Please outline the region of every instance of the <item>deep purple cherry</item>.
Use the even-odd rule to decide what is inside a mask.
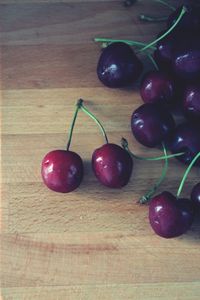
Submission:
[[[200,74],[200,46],[199,33],[198,35],[194,33],[191,35],[192,34],[186,36],[178,41],[173,49],[172,67],[172,71],[174,72],[177,77],[187,82],[192,82],[198,80],[199,80]]]
[[[160,71],[151,71],[147,73],[146,73],[143,78],[141,82],[140,89],[140,93],[142,98],[145,103],[155,103],[159,102],[165,105],[165,104],[168,105],[172,104],[175,99],[175,83],[171,76],[168,75]]]
[[[187,231],[190,227],[193,221],[194,217],[194,207],[193,202],[187,199],[177,199],[174,195],[166,191],[154,197],[151,201],[149,205],[149,218],[150,224],[155,233],[160,236],[166,238],[170,238],[177,237],[181,235]]]
[[[191,199],[199,211],[200,211],[200,182],[196,184],[193,188],[191,194]]]
[[[141,74],[143,67],[142,63],[136,55],[130,46],[125,43],[119,42],[115,42],[107,46],[103,51],[98,62],[97,69],[97,74],[101,82],[105,85],[109,87],[114,88],[124,87],[132,84],[138,79]]]
[[[164,107],[158,104],[152,103],[146,103],[141,106],[134,111],[132,115],[131,122],[131,126],[133,134],[137,140],[139,142],[145,146],[150,147],[154,147],[159,145],[168,138],[171,133],[175,128],[175,124],[172,116],[168,110]]]
[[[82,180],[83,176],[83,163],[81,157],[76,153],[71,151],[63,150],[55,150],[48,153],[44,158],[42,162],[42,167],[41,171],[43,180],[48,188],[57,192],[66,193],[70,192],[76,189],[80,184]]]
[[[200,83],[196,83],[198,84],[192,84],[188,86],[184,89],[183,100],[183,107],[185,114],[188,118],[192,120],[196,120],[200,122]]]
[[[128,152],[121,147],[115,144],[107,143],[95,150],[92,156],[92,166],[94,173],[99,181],[104,185],[111,188],[121,188],[126,185],[129,181],[132,171],[133,166],[133,162],[131,157]]]
[[[187,122],[181,124],[179,124],[174,131],[170,141],[169,146],[173,154],[182,152],[186,154],[183,155],[176,158],[186,164],[187,164],[191,163],[192,159],[200,152],[200,125]],[[199,164],[200,160],[198,160],[197,164]]]

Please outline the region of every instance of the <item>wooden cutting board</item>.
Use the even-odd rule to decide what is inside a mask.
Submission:
[[[148,223],[148,206],[138,206],[137,201],[154,183],[160,175],[163,166],[163,162],[147,162],[135,161],[133,175],[129,185],[121,190],[108,189],[98,183],[91,171],[91,153],[104,142],[97,126],[84,114],[80,113],[74,132],[72,149],[80,154],[84,160],[85,176],[82,185],[75,192],[68,194],[58,194],[47,189],[41,181],[40,166],[43,157],[49,150],[65,148],[68,130],[75,106],[76,100],[82,97],[88,107],[104,124],[111,142],[118,143],[123,135],[129,140],[130,148],[137,154],[149,156],[161,154],[159,150],[147,149],[137,143],[130,132],[130,118],[132,111],[142,104],[137,88],[116,90],[104,87],[98,80],[96,74],[97,61],[100,54],[100,46],[91,41],[95,37],[127,38],[142,41],[150,41],[163,28],[164,24],[150,24],[138,22],[138,14],[143,13],[165,15],[169,13],[168,8],[150,1],[142,1],[128,9],[123,7],[121,1],[74,1],[6,0],[0,2],[1,85],[2,147],[1,195],[2,224],[1,233],[1,299],[24,299],[109,300],[148,299],[185,300],[200,299],[200,225],[197,219],[189,233],[179,238],[168,240],[160,238],[153,233]],[[175,160],[170,160],[168,176],[158,191],[167,190],[176,192],[185,167]],[[199,170],[192,170],[182,195],[188,196],[192,187],[199,179]],[[153,68],[145,58],[146,69]],[[177,6],[179,1],[173,1]]]

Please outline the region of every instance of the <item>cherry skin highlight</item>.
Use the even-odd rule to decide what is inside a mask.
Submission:
[[[198,210],[200,211],[200,182],[196,184],[193,188],[191,194],[191,199],[195,205]]]
[[[150,224],[155,233],[160,236],[164,238],[170,238],[177,237],[181,235],[187,231],[191,226],[194,219],[194,206],[191,200],[185,199],[179,199],[169,192],[166,191],[154,197],[151,201],[149,205],[149,218]]]
[[[172,70],[177,77],[186,82],[193,82],[197,80],[199,80],[200,74],[200,44],[199,35],[198,35],[194,33],[191,36],[191,34],[184,37],[179,40],[178,41],[173,49],[172,66]]]
[[[98,62],[97,69],[97,74],[100,81],[107,87],[116,88],[128,86],[134,83],[138,79],[141,74],[143,67],[142,63],[136,55],[129,45],[121,42],[117,42],[109,45],[104,49],[102,53]]]
[[[183,100],[183,109],[186,116],[187,117],[192,120],[195,120],[200,122],[200,83],[196,83],[198,84],[193,84],[186,87],[184,91]]]
[[[46,155],[43,159],[42,163],[41,172],[43,180],[46,186],[50,189],[57,192],[66,193],[70,192],[76,189],[80,184],[82,180],[83,176],[83,163],[81,157],[77,154],[75,152],[63,150],[55,150],[46,154]]]
[[[131,126],[133,134],[138,142],[145,146],[150,147],[154,147],[159,145],[166,140],[175,128],[175,124],[172,116],[168,110],[162,106],[158,104],[152,103],[146,103],[141,106],[134,111],[132,115],[131,122]]]
[[[131,157],[128,152],[121,147],[115,144],[108,143],[95,150],[92,156],[92,167],[95,175],[100,182],[104,185],[111,188],[121,188],[125,186],[129,181],[132,172],[133,166],[133,162]]]
[[[175,96],[175,82],[170,78],[172,77],[160,71],[151,71],[147,73],[146,73],[141,81],[140,92],[142,98],[145,103],[155,103],[159,102],[163,104],[169,105],[173,103]]]
[[[190,164],[193,159],[200,151],[200,126],[197,124],[186,122],[185,123],[179,124],[174,131],[170,141],[169,143],[169,147],[171,151],[173,154],[182,152],[186,153],[182,155],[175,158],[186,164]],[[196,165],[200,165],[200,160],[196,161]]]

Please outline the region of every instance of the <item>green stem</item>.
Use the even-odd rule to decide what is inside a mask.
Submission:
[[[153,196],[161,184],[164,180],[166,176],[168,168],[168,158],[166,148],[164,143],[162,143],[164,155],[165,155],[165,162],[164,167],[163,167],[161,176],[157,182],[155,184],[144,196],[140,198],[139,202],[142,204],[144,204],[150,201]]]
[[[147,55],[149,59],[150,59],[156,70],[159,70],[158,66],[152,55],[149,53]]]
[[[171,9],[173,11],[177,10],[176,9],[175,7],[162,0],[153,0],[153,1],[164,5]]]
[[[118,39],[101,38],[100,38],[94,38],[94,41],[97,42],[107,43],[122,42],[127,44],[131,46],[135,46],[142,47],[146,46],[147,44],[141,42],[128,40]],[[152,50],[154,50],[157,48],[155,47],[151,47]]]
[[[150,22],[164,22],[169,18],[167,17],[155,17],[142,14],[139,16],[139,17],[141,21]]]
[[[173,30],[177,25],[182,18],[185,13],[187,12],[187,9],[184,5],[175,23],[160,37],[150,43],[138,51],[140,52],[144,51],[150,48],[153,48],[151,47],[157,43],[157,42],[161,40],[168,35],[169,35],[169,33],[173,31]]]
[[[121,144],[124,149],[134,158],[139,160],[148,161],[154,161],[165,160],[166,158],[165,154],[164,156],[154,157],[141,157],[136,155],[132,152],[130,150],[128,146],[128,141],[124,138],[121,139]],[[171,155],[167,155],[167,159],[176,157],[181,156],[185,154],[186,153],[182,152],[180,153],[173,154]]]
[[[103,135],[105,139],[106,143],[108,143],[108,139],[104,128],[102,124],[100,122],[96,117],[96,116],[89,111],[83,104],[83,99],[80,107],[81,109],[84,113],[85,113],[96,122],[96,123],[99,127],[102,132]]]
[[[79,99],[76,104],[76,109],[74,113],[73,119],[70,127],[68,140],[66,149],[67,149],[68,152],[71,143],[73,132],[77,116],[82,104],[83,100],[81,99]]]
[[[186,170],[184,174],[178,189],[177,194],[177,198],[179,197],[181,193],[185,182],[187,177],[193,166],[200,156],[200,151],[193,159],[192,161]]]

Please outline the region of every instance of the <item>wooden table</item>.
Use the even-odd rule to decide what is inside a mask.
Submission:
[[[147,162],[135,161],[133,175],[130,184],[121,190],[114,190],[103,187],[93,176],[90,163],[93,150],[104,142],[97,126],[85,115],[80,113],[73,138],[72,149],[80,154],[84,160],[85,168],[84,181],[79,189],[69,194],[58,194],[47,189],[41,181],[40,166],[43,156],[52,149],[61,149],[65,147],[69,127],[77,99],[81,97],[85,100],[88,107],[103,122],[111,142],[119,143],[122,136],[128,138],[131,149],[137,154],[150,156],[160,154],[159,150],[144,148],[135,141],[130,131],[130,118],[132,111],[142,103],[137,88],[116,90],[104,87],[97,78],[96,73],[97,60],[100,54],[100,46],[92,42],[93,37],[105,37],[133,39],[143,41],[150,41],[165,25],[138,22],[138,14],[143,12],[161,15],[169,13],[168,9],[150,1],[141,2],[128,9],[123,7],[120,1],[79,1],[1,0],[0,13],[1,72],[2,120],[2,183],[1,286],[2,299],[24,299],[109,300],[148,299],[185,300],[200,299],[200,225],[197,219],[188,233],[179,238],[167,240],[160,238],[153,233],[148,223],[148,206],[138,206],[137,201],[159,177],[163,166],[162,162]],[[175,193],[185,168],[175,160],[171,160],[167,178],[159,190],[169,190]],[[182,195],[188,196],[194,183],[199,180],[199,170],[192,170]],[[147,69],[152,67],[146,60]]]

